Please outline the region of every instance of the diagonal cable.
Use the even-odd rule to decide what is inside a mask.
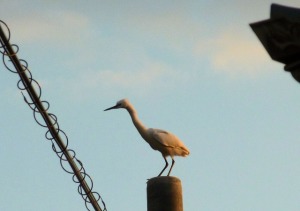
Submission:
[[[74,150],[68,149],[68,138],[64,131],[60,129],[57,118],[54,114],[47,112],[50,106],[49,102],[41,100],[41,88],[38,82],[32,78],[32,74],[28,68],[28,63],[24,60],[18,58],[17,55],[19,49],[17,45],[11,45],[9,41],[10,39],[10,30],[4,22],[0,20],[0,52],[3,56],[3,63],[8,70],[19,75],[20,79],[17,85],[22,92],[25,101],[33,111],[34,119],[39,125],[48,129],[45,135],[46,138],[52,142],[52,148],[59,158],[62,168],[68,173],[73,174],[73,181],[79,184],[78,191],[84,200],[86,208],[90,211],[89,204],[97,211],[107,211],[105,204],[100,194],[92,190],[93,186],[93,182],[90,176],[86,172],[81,161],[76,158],[76,154]],[[1,26],[1,24],[6,27],[8,36],[6,36]],[[103,210],[98,203],[99,199],[102,202]],[[69,168],[65,167],[65,163],[69,164]],[[38,118],[39,114],[43,121]]]

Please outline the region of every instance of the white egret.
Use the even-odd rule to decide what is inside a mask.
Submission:
[[[152,149],[160,151],[165,161],[165,166],[159,174],[158,177],[163,173],[168,166],[168,162],[166,158],[168,156],[170,156],[172,160],[172,164],[168,173],[168,177],[169,176],[175,162],[174,160],[174,156],[180,156],[184,157],[189,155],[189,151],[182,141],[174,135],[166,131],[160,129],[156,129],[150,128],[145,127],[139,119],[137,113],[135,109],[128,99],[123,99],[118,101],[115,106],[105,109],[104,111],[115,109],[123,108],[127,110],[132,118],[133,123],[142,137],[152,148]]]

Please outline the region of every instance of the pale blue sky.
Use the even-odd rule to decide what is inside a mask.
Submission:
[[[11,42],[20,46],[19,57],[27,61],[35,79],[41,83],[43,92],[42,98],[51,104],[50,111],[57,115],[61,127],[69,137],[69,148],[74,149],[94,182],[94,190],[101,194],[109,211],[127,210],[136,211],[146,210],[146,181],[160,172],[165,163],[159,152],[153,151],[137,132],[125,110],[102,112],[106,108],[114,105],[116,101],[126,97],[133,103],[145,125],[171,131],[182,139],[191,152],[188,158],[177,158],[172,175],[180,178],[183,186],[184,204],[185,211],[296,211],[300,210],[300,156],[299,151],[300,85],[283,69],[283,65],[271,60],[250,28],[249,23],[269,18],[270,4],[274,2],[300,8],[299,0],[273,1],[262,0],[236,1],[148,1],[32,1],[2,0],[0,9],[1,19],[9,25],[12,34]],[[77,191],[77,186],[69,175],[62,170],[58,159],[51,149],[51,145],[44,137],[45,130],[35,123],[31,111],[24,101],[16,86],[19,77],[7,71],[0,64],[0,84],[1,140],[0,145],[1,177],[0,210],[10,211],[21,210],[41,210],[45,211],[62,210],[85,211],[84,203]]]

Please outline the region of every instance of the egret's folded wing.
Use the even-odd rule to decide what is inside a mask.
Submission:
[[[151,130],[150,133],[153,139],[155,140],[164,146],[169,148],[173,148],[173,155],[187,156],[190,152],[189,151],[185,146],[181,140],[173,134],[163,130],[157,129],[149,129]]]
[[[176,142],[177,137],[170,133],[164,130],[158,129],[152,129],[152,137],[161,144],[168,147],[175,147],[174,144],[174,142]]]

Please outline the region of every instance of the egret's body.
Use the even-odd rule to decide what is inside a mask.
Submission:
[[[172,164],[170,169],[167,176],[169,176],[173,166],[175,162],[174,160],[174,156],[181,156],[185,157],[185,156],[189,155],[189,151],[181,141],[174,135],[166,131],[159,129],[149,128],[145,127],[139,119],[136,111],[131,103],[126,99],[118,101],[116,105],[104,110],[106,111],[112,109],[124,108],[128,111],[132,119],[133,123],[142,137],[153,149],[161,152],[166,164],[165,166],[158,176],[160,176],[168,166],[168,163],[165,157],[170,156],[172,159]]]

